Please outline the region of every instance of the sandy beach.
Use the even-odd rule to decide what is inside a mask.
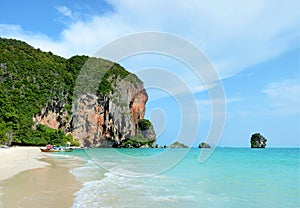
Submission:
[[[77,161],[70,159],[55,158],[40,152],[39,148],[35,147],[12,147],[12,148],[0,150],[0,208],[21,207],[28,207],[32,208],[39,207],[72,207],[75,192],[80,189],[81,185],[69,171],[72,166],[76,165]]]
[[[48,165],[48,163],[38,160],[44,157],[46,157],[41,152],[38,147],[11,147],[13,148],[4,149],[0,149],[0,181],[10,178],[23,171],[38,168],[44,167],[44,166]]]

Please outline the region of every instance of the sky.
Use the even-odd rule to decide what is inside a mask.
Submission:
[[[142,53],[129,56],[119,61],[126,69],[139,75],[143,81],[149,95],[146,117],[152,119],[157,135],[158,145],[170,144],[180,136],[181,141],[192,141],[192,145],[197,146],[200,142],[209,140],[208,136],[212,130],[212,122],[224,122],[220,132],[220,137],[215,138],[218,146],[248,147],[250,138],[253,133],[259,132],[268,139],[267,147],[300,147],[300,68],[299,64],[300,32],[300,1],[258,0],[249,1],[231,0],[225,2],[195,0],[185,1],[181,0],[149,1],[129,0],[125,1],[117,0],[57,0],[39,1],[1,0],[0,37],[20,39],[37,48],[57,54],[67,58],[77,54],[93,56],[100,48],[123,37],[145,32],[155,32],[177,37],[191,44],[201,51],[206,62],[215,69],[225,96],[226,111],[224,116],[212,107],[214,102],[218,107],[222,97],[214,97],[211,93],[217,88],[215,82],[205,82],[205,70],[202,78],[196,75],[192,68],[176,57],[171,57],[162,53]],[[191,97],[184,97],[181,86],[165,77],[154,74],[146,76],[147,72],[154,72],[157,68],[177,77],[177,81],[184,84],[191,93]],[[160,81],[161,86],[152,87],[151,81]],[[184,103],[180,102],[181,98],[185,99]]]

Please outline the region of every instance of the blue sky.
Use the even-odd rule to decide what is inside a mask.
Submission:
[[[299,54],[300,14],[298,10],[300,2],[295,0],[285,1],[226,1],[226,4],[215,1],[200,1],[196,0],[186,1],[177,0],[173,1],[146,1],[130,0],[126,1],[110,0],[92,0],[88,1],[78,0],[24,1],[6,0],[1,2],[0,31],[0,37],[22,39],[37,48],[67,57],[78,54],[93,55],[99,48],[112,41],[124,36],[140,32],[151,31],[164,32],[176,35],[190,42],[200,49],[209,59],[217,71],[222,82],[226,98],[226,120],[223,133],[219,143],[220,146],[249,146],[249,139],[252,133],[261,132],[268,140],[268,146],[276,147],[281,146],[300,146],[300,83]],[[195,145],[206,139],[209,131],[211,120],[216,118],[211,118],[211,107],[210,98],[201,81],[192,74],[190,69],[169,58],[152,55],[142,55],[128,58],[120,63],[129,70],[137,73],[142,69],[151,67],[162,68],[177,75],[192,91],[197,104],[200,117],[200,123]],[[181,125],[180,107],[174,97],[156,89],[148,89],[150,98],[148,103],[146,116],[151,118],[159,135],[158,140],[159,145],[169,144],[176,138]],[[190,119],[188,125],[192,127],[197,121]],[[186,129],[188,138],[190,132]]]

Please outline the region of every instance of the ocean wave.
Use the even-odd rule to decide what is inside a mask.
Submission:
[[[106,172],[101,180],[95,180],[84,183],[82,188],[75,194],[76,198],[73,205],[73,208],[79,208],[118,207],[156,207],[160,205],[167,207],[172,203],[176,202],[193,201],[193,196],[185,194],[184,192],[180,195],[173,194],[173,190],[170,184],[163,184],[161,181],[167,179],[158,176],[150,178],[132,178],[120,176],[110,172]]]
[[[103,176],[105,171],[102,169],[91,160],[85,160],[85,163],[78,167],[76,167],[70,170],[71,173],[75,176],[77,181],[84,182],[85,182],[101,178],[105,177]]]

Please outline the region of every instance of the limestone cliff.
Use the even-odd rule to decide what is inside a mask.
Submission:
[[[62,145],[68,142],[75,145],[78,141],[87,146],[118,147],[130,147],[151,146],[155,141],[155,134],[151,125],[144,119],[145,107],[148,97],[141,80],[118,64],[101,58],[76,55],[67,59],[56,55],[51,52],[45,52],[40,49],[37,49],[20,40],[0,38],[0,143],[16,145],[45,145],[49,143]],[[71,135],[78,140],[74,141]]]
[[[156,136],[152,124],[146,129],[141,129],[138,123],[144,119],[148,97],[148,96],[142,82],[136,77],[129,79],[122,79],[119,77],[114,81],[113,90],[107,96],[100,93],[94,94],[90,93],[82,94],[75,103],[74,110],[71,116],[68,113],[64,108],[65,104],[58,99],[54,99],[36,115],[33,118],[35,125],[39,124],[43,124],[55,129],[60,128],[64,129],[66,133],[71,133],[74,139],[79,140],[82,145],[88,147],[142,147],[140,146],[154,147],[155,145]],[[144,142],[127,146],[126,141],[137,135],[141,135],[144,139]]]
[[[65,105],[64,101],[63,103],[59,98],[53,98],[50,103],[37,114],[33,117],[34,127],[35,128],[37,124],[42,124],[54,129],[62,128],[65,129],[68,125],[68,112],[64,109]]]

